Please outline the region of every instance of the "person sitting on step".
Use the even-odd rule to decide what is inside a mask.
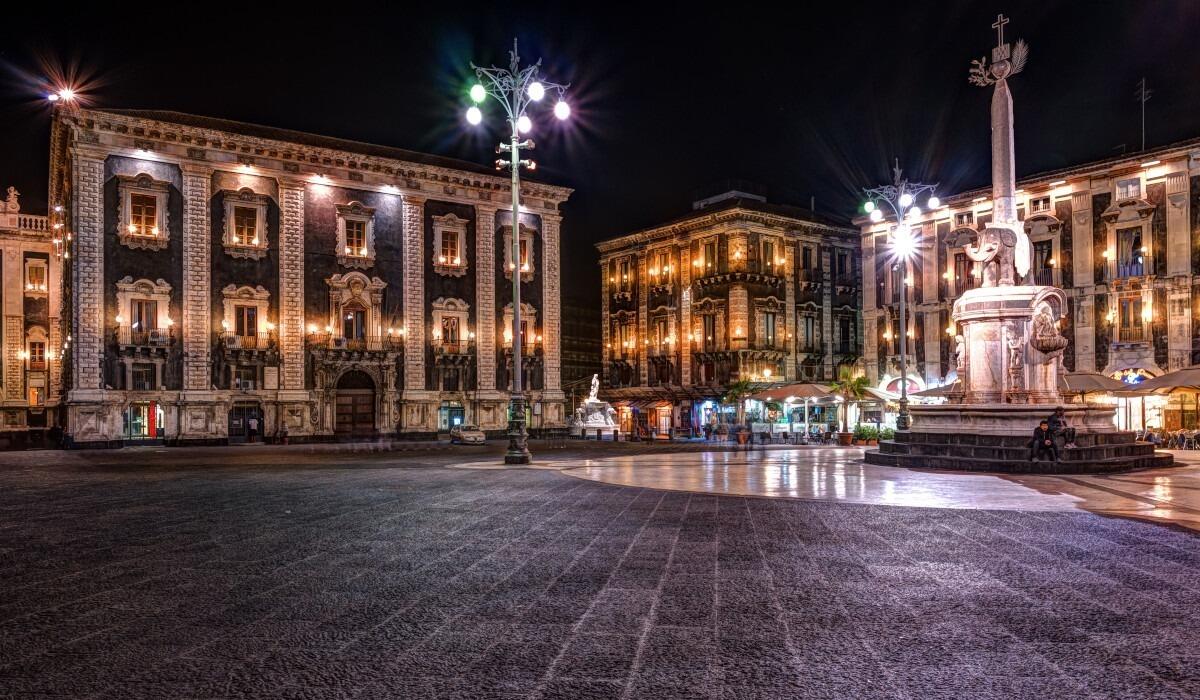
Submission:
[[[1052,432],[1050,430],[1048,420],[1042,420],[1034,431],[1033,438],[1030,445],[1031,449],[1030,462],[1035,462],[1048,452],[1052,460],[1058,462],[1058,455],[1057,446],[1054,441]]]
[[[1068,424],[1064,408],[1060,406],[1056,408],[1049,418],[1047,419],[1052,436],[1057,437],[1062,436],[1064,440],[1064,444],[1065,448],[1075,448],[1076,430]]]

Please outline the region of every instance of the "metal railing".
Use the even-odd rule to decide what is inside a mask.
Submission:
[[[1031,276],[1035,285],[1044,286],[1060,286],[1061,275],[1059,269],[1055,267],[1044,267],[1031,270]]]
[[[334,337],[326,334],[313,334],[308,336],[308,345],[313,347],[338,350],[359,351],[369,351],[378,352],[402,349],[403,342],[394,335],[380,336],[366,336],[359,338]]]
[[[173,329],[169,328],[135,329],[130,326],[122,326],[117,329],[116,335],[118,344],[130,346],[143,346],[164,347],[173,343]]]
[[[475,352],[475,340],[464,340],[449,342],[436,339],[432,343],[436,354],[470,354]]]
[[[1109,281],[1150,275],[1154,275],[1154,258],[1148,256],[1134,256],[1107,262],[1107,271]]]
[[[1141,324],[1136,324],[1132,326],[1122,326],[1117,329],[1117,338],[1115,342],[1122,343],[1130,343],[1141,342],[1145,340],[1144,326]]]
[[[221,337],[221,345],[227,349],[240,349],[244,350],[261,349],[265,349],[276,346],[276,342],[274,334],[270,333],[259,333],[246,335],[234,333],[224,333]]]

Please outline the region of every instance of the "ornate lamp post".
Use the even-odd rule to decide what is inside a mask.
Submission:
[[[864,207],[872,222],[879,222],[888,217],[895,217],[896,224],[889,234],[893,259],[893,268],[901,271],[901,288],[899,312],[901,395],[896,424],[897,430],[908,430],[910,426],[907,391],[907,362],[906,358],[907,334],[906,302],[908,294],[908,262],[917,250],[916,236],[909,224],[909,219],[918,218],[922,210],[916,201],[919,196],[927,194],[926,208],[931,210],[940,207],[940,201],[933,193],[937,185],[914,183],[904,180],[897,160],[893,172],[893,182],[885,186],[863,189],[867,197]],[[885,213],[884,206],[891,211]]]
[[[519,157],[521,149],[532,150],[535,144],[529,139],[521,140],[521,135],[531,131],[532,123],[525,110],[533,103],[539,103],[551,92],[558,94],[552,111],[557,119],[564,120],[570,116],[570,108],[563,98],[567,86],[543,81],[540,77],[540,62],[521,68],[515,39],[509,68],[484,68],[471,64],[479,81],[470,90],[470,98],[475,104],[466,111],[467,121],[472,125],[481,124],[483,116],[479,105],[490,97],[503,107],[511,135],[509,143],[500,143],[496,152],[510,154],[508,159],[497,159],[496,169],[511,168],[512,228],[510,248],[513,291],[513,316],[512,339],[513,377],[508,428],[509,445],[505,457],[505,464],[527,464],[531,462],[525,419],[525,399],[522,388],[521,279],[522,272],[519,219],[520,201],[520,167],[536,170],[536,162]]]

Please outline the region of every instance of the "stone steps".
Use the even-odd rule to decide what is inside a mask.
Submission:
[[[1148,454],[1097,459],[1073,459],[1056,462],[1042,461],[1034,463],[1028,460],[1028,450],[1024,450],[1024,457],[1016,459],[1005,457],[972,457],[944,455],[912,454],[871,450],[865,453],[864,458],[868,464],[909,468],[965,471],[1042,474],[1082,474],[1120,472],[1135,469],[1158,468],[1173,466],[1173,458],[1170,454],[1152,451]]]
[[[904,454],[916,456],[939,456],[968,458],[999,459],[1007,461],[1028,460],[1030,450],[1027,440],[1018,444],[1010,444],[999,446],[970,444],[882,441],[879,451],[885,454]],[[1102,461],[1107,459],[1152,456],[1155,451],[1153,444],[1143,442],[1078,447],[1058,450],[1061,461]]]

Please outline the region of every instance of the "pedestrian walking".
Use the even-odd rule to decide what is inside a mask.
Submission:
[[[256,436],[258,432],[259,424],[257,417],[251,416],[247,422],[247,441],[251,443],[255,442]]]

